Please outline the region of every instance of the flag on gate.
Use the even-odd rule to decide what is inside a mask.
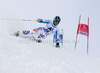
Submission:
[[[78,28],[77,34],[80,34],[88,36],[89,34],[88,25],[84,24],[80,24],[79,23]]]

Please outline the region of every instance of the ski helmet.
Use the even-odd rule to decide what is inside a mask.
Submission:
[[[59,24],[61,20],[62,19],[58,16],[56,16],[53,21],[54,22]]]

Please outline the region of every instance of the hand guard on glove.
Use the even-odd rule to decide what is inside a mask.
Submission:
[[[57,38],[56,43],[56,47],[60,47],[59,40]]]

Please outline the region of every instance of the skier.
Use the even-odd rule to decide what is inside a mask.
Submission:
[[[41,39],[45,39],[48,35],[53,34],[55,34],[55,38],[56,42],[55,40],[56,46],[56,47],[60,47],[59,42],[59,31],[58,24],[60,23],[61,19],[59,16],[55,16],[54,20],[53,21],[51,20],[37,19],[37,22],[41,23],[45,23],[46,25],[46,27],[40,27],[32,30],[32,31],[27,30],[21,31],[17,31],[19,32],[15,33],[16,36],[27,37],[27,36],[31,36],[36,40],[38,40],[36,41],[40,43],[41,41],[42,43]]]

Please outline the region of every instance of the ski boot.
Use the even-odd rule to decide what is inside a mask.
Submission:
[[[33,37],[32,35],[32,39],[38,43],[41,43],[43,41],[39,39],[35,39],[34,35]]]
[[[16,35],[18,37],[20,33],[20,31],[18,31],[15,33],[15,37]]]
[[[41,40],[36,40],[36,42],[41,43],[43,41]]]

